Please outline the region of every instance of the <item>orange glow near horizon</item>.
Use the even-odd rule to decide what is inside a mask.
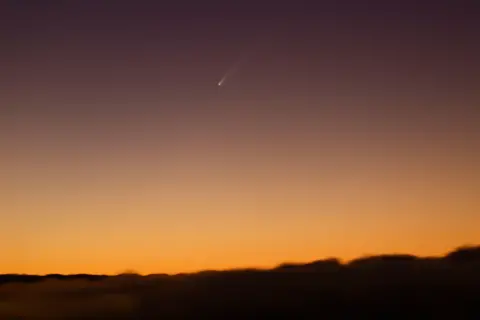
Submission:
[[[404,141],[384,141],[383,145],[363,147],[352,136],[350,141],[313,150],[309,144],[292,146],[290,155],[279,143],[262,146],[260,141],[250,151],[248,145],[237,142],[235,147],[216,146],[213,140],[189,153],[177,145],[178,156],[166,170],[156,164],[162,161],[160,156],[122,158],[122,150],[109,150],[106,158],[85,158],[86,163],[65,162],[66,153],[52,157],[55,151],[44,150],[45,159],[36,158],[37,167],[13,162],[9,165],[18,169],[9,173],[18,185],[15,197],[8,197],[8,190],[2,190],[4,209],[12,214],[9,225],[0,227],[3,240],[1,244],[9,259],[2,264],[2,273],[116,273],[130,268],[142,273],[173,273],[199,270],[250,266],[269,267],[287,261],[306,261],[330,257],[349,259],[368,254],[399,252],[426,255],[442,254],[458,245],[480,242],[478,231],[478,173],[474,170],[476,164],[457,154],[448,154],[430,140],[429,147],[403,137]],[[150,147],[135,153],[147,153]]]

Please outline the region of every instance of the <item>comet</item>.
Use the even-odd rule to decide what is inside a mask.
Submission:
[[[250,58],[254,52],[258,50],[258,45],[263,45],[266,41],[265,37],[272,31],[269,26],[266,30],[259,32],[257,35],[258,38],[255,41],[256,45],[250,46],[241,52],[239,57],[234,62],[227,70],[221,79],[217,84],[218,87],[224,87],[226,84],[228,79],[232,77],[240,68],[242,64],[246,63]],[[256,49],[253,47],[257,47]]]
[[[224,86],[225,83],[228,77],[229,77],[236,73],[242,63],[243,63],[248,59],[249,55],[249,53],[244,53],[225,73],[221,79],[217,84],[219,87]]]

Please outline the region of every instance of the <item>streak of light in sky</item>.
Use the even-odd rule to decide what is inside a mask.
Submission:
[[[218,83],[218,86],[223,86],[229,77],[233,76],[238,70],[242,63],[243,63],[249,58],[250,54],[248,53],[244,53],[239,59],[235,61],[235,62],[225,73],[221,79]]]

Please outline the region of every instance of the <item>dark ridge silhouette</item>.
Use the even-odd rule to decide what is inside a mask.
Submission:
[[[99,275],[79,274],[71,275],[51,274],[43,276],[37,275],[13,274],[0,274],[0,285],[13,282],[28,283],[33,283],[45,281],[49,279],[66,280],[72,280],[77,279],[79,280],[98,281],[102,280],[110,276],[105,275]]]
[[[418,259],[419,258],[413,255],[403,254],[388,254],[390,255],[385,255],[371,256],[360,258],[353,260],[349,263],[349,265],[354,266],[356,266],[364,264],[370,264],[375,263],[373,264],[382,263],[392,263],[411,262]]]
[[[473,262],[480,263],[480,246],[463,246],[454,251],[453,251],[446,255],[446,259],[452,262],[457,263],[471,263]]]
[[[305,263],[285,263],[271,269],[255,269],[207,270],[194,273],[171,275],[163,274],[139,275],[134,272],[127,272],[114,276],[80,274],[70,275],[52,274],[44,276],[10,274],[0,275],[0,319],[163,319],[260,319],[268,317],[282,317],[292,319],[349,319],[362,317],[387,319],[391,318],[440,319],[480,319],[480,246],[464,246],[456,249],[441,257],[419,257],[407,254],[390,254],[362,257],[345,263],[333,258]]]

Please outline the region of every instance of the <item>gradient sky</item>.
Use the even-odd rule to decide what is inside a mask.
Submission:
[[[257,1],[242,1],[242,5],[191,0],[175,7],[149,1],[18,1],[1,1],[0,144],[0,273],[117,273],[129,268],[145,273],[194,271],[200,269],[253,266],[266,267],[287,261],[305,261],[333,256],[347,259],[366,254],[404,252],[425,255],[441,254],[461,244],[480,243],[480,62],[478,1],[381,1],[315,1],[313,6],[262,5]],[[217,83],[245,52],[249,57],[220,88]]]

